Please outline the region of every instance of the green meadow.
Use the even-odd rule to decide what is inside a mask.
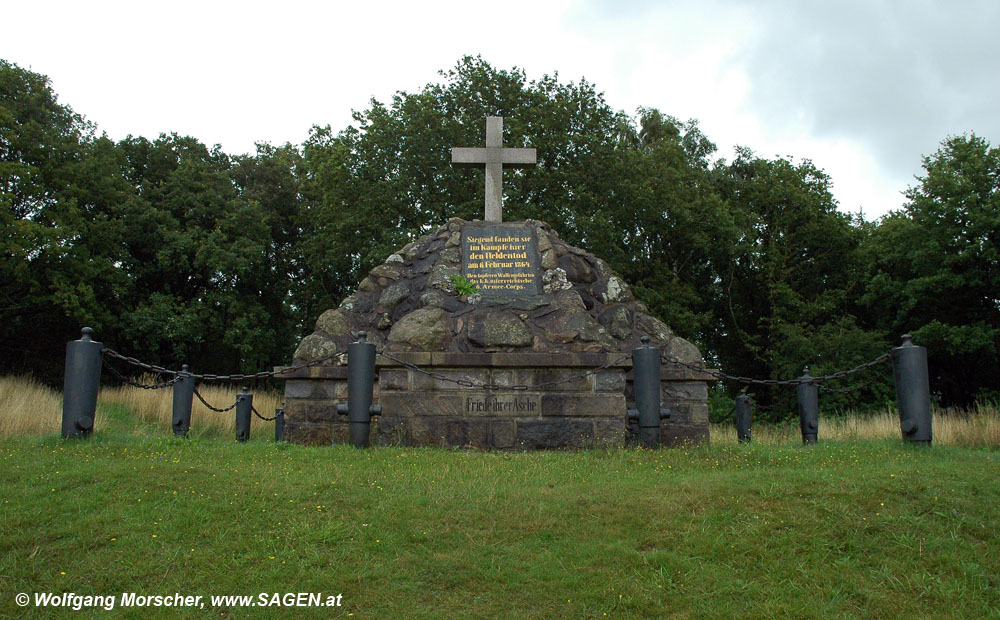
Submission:
[[[110,410],[104,430],[88,440],[11,437],[0,439],[0,466],[4,480],[0,512],[0,618],[68,618],[209,617],[222,618],[794,618],[1000,618],[1000,452],[942,445],[920,450],[893,440],[822,441],[816,446],[717,443],[688,449],[510,453],[404,448],[312,448],[275,443],[263,432],[242,446],[223,433],[186,440],[128,429],[123,411]],[[14,596],[41,592],[85,595],[204,596],[205,607],[85,608],[17,607]],[[257,596],[302,592],[341,597],[341,607],[253,607],[210,602],[212,595]]]

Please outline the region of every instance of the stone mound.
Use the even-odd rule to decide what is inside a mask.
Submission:
[[[313,333],[302,340],[294,355],[295,363],[314,361],[344,350],[360,330],[367,332],[369,341],[388,351],[495,352],[630,352],[645,334],[664,352],[688,363],[701,363],[700,352],[691,343],[674,335],[668,326],[648,313],[646,305],[636,300],[627,284],[601,258],[563,242],[547,223],[535,220],[523,222],[535,230],[544,290],[539,295],[498,297],[459,293],[455,280],[463,273],[460,254],[462,225],[472,223],[453,217],[447,224],[405,246],[369,272],[355,292],[334,309],[327,310],[318,319]],[[346,364],[346,354],[335,358],[337,364]]]

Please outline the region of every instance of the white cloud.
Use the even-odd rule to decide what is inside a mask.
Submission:
[[[1000,47],[992,33],[1000,6],[989,2],[928,3],[865,2],[821,3],[745,2],[734,0],[695,2],[544,2],[515,0],[499,5],[453,1],[436,3],[384,2],[376,4],[313,2],[175,2],[168,5],[130,2],[72,2],[20,3],[5,7],[5,35],[0,41],[0,57],[50,76],[60,98],[118,140],[129,133],[154,137],[163,131],[187,134],[235,153],[252,150],[254,141],[301,143],[312,124],[346,127],[352,109],[364,109],[372,96],[386,102],[396,90],[417,91],[466,54],[478,54],[498,68],[523,67],[531,79],[556,70],[564,81],[586,78],[606,93],[609,104],[631,113],[642,104],[683,119],[694,117],[727,158],[735,145],[747,145],[765,157],[779,154],[811,159],[833,177],[834,191],[843,209],[875,216],[903,204],[899,194],[919,171],[920,155],[933,152],[945,135],[973,130],[994,142],[1000,137],[1000,122],[994,111],[1000,83],[993,65]]]

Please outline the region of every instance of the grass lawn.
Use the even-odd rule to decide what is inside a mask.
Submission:
[[[942,446],[919,450],[891,441],[822,442],[817,447],[718,444],[693,449],[506,453],[411,449],[310,448],[272,443],[263,432],[246,445],[235,444],[229,434],[186,440],[118,428],[112,412],[106,430],[87,440],[64,441],[54,437],[0,439],[0,467],[4,477],[0,516],[0,617],[433,618],[793,618],[1000,617],[1000,451]],[[206,603],[204,608],[59,609],[15,606],[16,593],[115,595],[241,595],[300,592],[342,595],[340,608],[265,608]]]

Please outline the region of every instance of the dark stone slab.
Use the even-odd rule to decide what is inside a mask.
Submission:
[[[348,422],[341,421],[333,422],[332,429],[332,440],[334,444],[350,444],[350,430]]]
[[[600,393],[544,393],[541,397],[541,410],[543,416],[601,417],[625,417],[626,411],[624,396],[620,394]]]
[[[500,449],[508,449],[514,447],[515,443],[515,423],[511,420],[498,420],[494,419],[489,421],[489,444],[491,448]]]
[[[608,371],[600,372],[594,375],[594,390],[598,392],[610,392],[623,393],[625,388],[625,374],[621,371],[616,371],[610,370]]]
[[[663,382],[661,386],[662,400],[690,400],[707,401],[707,385],[703,382]]]
[[[628,433],[626,426],[624,417],[620,419],[596,419],[594,422],[594,447],[613,447],[625,445],[627,439]]]
[[[542,407],[539,394],[520,392],[495,392],[466,390],[462,391],[419,392],[387,392],[380,395],[380,402],[384,415],[409,418],[422,417],[439,417],[470,418],[490,416],[507,416],[538,415]]]
[[[490,382],[490,370],[483,368],[466,368],[464,369],[442,369],[434,370],[434,374],[443,376],[450,380],[445,380],[415,371],[411,371],[413,391],[467,390],[469,388],[458,385],[455,381],[472,382],[478,384],[485,384]]]
[[[661,427],[660,441],[662,447],[677,447],[687,445],[694,445],[707,444],[709,441],[709,429],[707,425],[667,425]]]
[[[302,408],[303,417],[305,421],[309,422],[330,424],[339,421],[340,417],[337,411],[337,407],[338,401],[311,401],[304,404]],[[346,403],[346,399],[340,402]]]
[[[347,397],[347,380],[327,380],[315,381],[295,379],[287,381],[285,387],[285,395],[286,399],[296,398],[320,400],[331,399],[342,399]]]
[[[321,424],[298,421],[287,420],[284,433],[284,437],[289,442],[306,445],[319,445],[326,446],[333,444],[331,427],[327,424]]]
[[[378,374],[378,379],[380,390],[404,390],[409,389],[409,371],[405,369],[393,368],[384,368]]]
[[[594,438],[594,426],[591,420],[522,420],[517,420],[516,431],[516,447],[526,449],[561,448],[577,448],[592,445]]]
[[[454,447],[464,447],[468,446],[484,449],[489,447],[487,439],[488,431],[488,421],[484,419],[475,420],[467,419],[453,419],[442,417],[423,417],[409,419],[410,439],[414,445],[423,446]]]
[[[388,416],[379,416],[373,429],[373,433],[375,444],[381,446],[404,445],[408,445],[408,420],[403,418]]]

